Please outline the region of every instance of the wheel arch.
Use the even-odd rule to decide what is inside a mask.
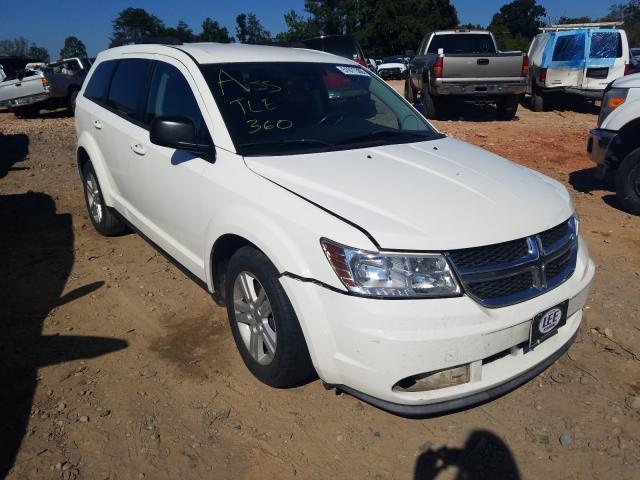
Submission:
[[[83,178],[82,169],[87,162],[91,162],[101,187],[103,198],[108,206],[113,206],[112,197],[112,185],[111,178],[106,168],[104,159],[97,144],[88,133],[84,132],[80,134],[76,152],[76,161],[80,177]]]
[[[615,167],[619,166],[626,156],[636,149],[640,147],[640,138],[637,134],[640,129],[640,118],[636,118],[626,124],[619,130],[613,150],[617,161],[614,166]]]

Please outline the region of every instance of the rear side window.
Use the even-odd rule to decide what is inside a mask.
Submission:
[[[139,110],[146,88],[148,71],[151,61],[143,59],[126,59],[120,61],[116,69],[112,79],[108,97],[108,105],[127,117],[137,119]]]
[[[622,41],[620,33],[616,32],[594,32],[591,37],[590,58],[622,58]]]
[[[162,62],[158,62],[154,71],[146,109],[145,121],[149,126],[154,118],[162,116],[177,116],[189,118],[195,125],[198,138],[202,139],[206,138],[206,127],[198,105],[191,88],[187,81],[180,71],[172,65]]]
[[[558,36],[551,61],[578,61],[584,59],[585,51],[585,34],[576,34],[574,35],[570,35]]]
[[[471,54],[476,53],[485,54],[496,53],[495,46],[492,37],[488,34],[472,34],[448,34],[434,35],[428,47],[428,53],[437,54],[439,49],[442,48],[445,54]]]
[[[96,101],[104,101],[106,96],[107,90],[113,73],[117,65],[118,61],[116,60],[101,62],[92,75],[86,88],[84,94],[85,97]]]

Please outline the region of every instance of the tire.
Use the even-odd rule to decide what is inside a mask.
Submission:
[[[497,119],[502,120],[509,121],[514,119],[516,115],[518,107],[518,98],[516,95],[512,95],[505,98],[500,98],[496,101],[497,109]]]
[[[33,105],[26,105],[28,106],[16,107],[13,109],[14,115],[19,118],[32,118],[38,115],[40,110],[39,106]]]
[[[531,95],[531,109],[535,112],[543,112],[544,110],[545,104],[545,100],[544,96],[540,93],[535,91],[533,91]]]
[[[428,92],[428,88],[426,86],[422,88],[421,96],[421,100],[420,98],[422,108],[424,114],[427,119],[432,119],[436,118],[436,106],[434,100]]]
[[[408,76],[405,80],[404,91],[404,96],[407,101],[413,104],[416,100],[416,96],[415,91],[411,85],[411,82],[409,77]]]
[[[257,379],[271,387],[282,388],[300,385],[316,376],[301,328],[292,306],[278,279],[279,274],[276,268],[263,253],[252,247],[247,246],[240,249],[231,257],[227,271],[225,287],[227,310],[231,330],[237,347],[246,366]]]
[[[626,210],[636,215],[640,215],[640,148],[637,148],[626,156],[618,168],[616,175],[616,192],[619,199]]]
[[[82,169],[82,173],[86,207],[93,226],[102,236],[116,236],[121,234],[126,231],[126,227],[107,207],[94,169],[91,163],[87,162]]]
[[[69,93],[67,100],[67,108],[72,115],[75,114],[76,101],[79,91],[80,90],[74,90]]]

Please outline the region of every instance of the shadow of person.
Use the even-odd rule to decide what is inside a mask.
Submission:
[[[71,214],[56,214],[54,201],[46,194],[29,192],[22,194],[0,196],[0,452],[0,478],[4,478],[13,465],[27,427],[36,386],[38,369],[45,366],[82,358],[92,358],[126,348],[127,342],[119,339],[94,337],[42,335],[43,323],[51,310],[94,291],[102,286],[104,282],[94,282],[62,295],[74,261],[74,252]]]
[[[29,137],[24,134],[19,134],[5,135],[0,132],[0,179],[4,177],[13,167],[15,163],[22,161],[25,159],[29,152]]]
[[[454,478],[458,480],[519,480],[521,477],[514,459],[508,446],[496,435],[486,430],[476,430],[470,435],[462,449],[452,449],[445,447],[435,450],[428,450],[422,453],[416,462],[414,480],[434,480],[440,478]]]

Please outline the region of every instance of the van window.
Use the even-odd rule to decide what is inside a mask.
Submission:
[[[162,62],[157,62],[153,75],[145,115],[145,123],[150,125],[154,118],[162,116],[177,116],[189,118],[194,124],[199,138],[206,129],[200,110],[191,88],[187,81],[180,71],[172,65]]]
[[[138,119],[139,107],[146,89],[148,71],[151,61],[144,59],[126,59],[120,61],[112,79],[108,97],[108,105],[127,117],[134,119]]]
[[[580,34],[559,36],[557,39],[553,54],[552,61],[576,61],[584,59],[585,51],[585,34],[581,33]]]
[[[93,73],[85,90],[84,95],[85,97],[95,101],[104,101],[106,96],[107,91],[113,73],[118,63],[117,59],[100,63],[96,68],[95,72]]]
[[[622,58],[622,41],[620,33],[616,32],[594,32],[591,37],[590,58]]]

